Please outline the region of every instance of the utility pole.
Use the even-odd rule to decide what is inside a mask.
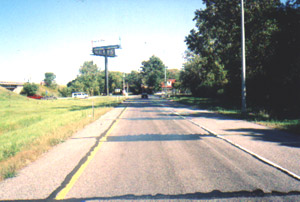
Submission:
[[[165,94],[166,96],[167,92],[167,80],[166,71],[167,67],[165,65],[165,80],[164,84],[165,90],[164,88]]]
[[[108,50],[106,48],[105,51],[105,88],[106,96],[110,95],[109,94],[109,87],[108,83],[109,85],[108,78],[108,64],[107,66],[108,61],[107,57],[108,53],[107,55]]]
[[[241,52],[242,64],[242,87],[241,91],[242,99],[242,105],[241,110],[243,115],[246,115],[246,65],[245,48],[245,33],[244,16],[244,4],[243,0],[241,0],[241,42],[242,48]]]
[[[125,71],[123,74],[123,92],[125,92]]]

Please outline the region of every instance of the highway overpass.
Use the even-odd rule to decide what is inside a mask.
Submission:
[[[0,86],[5,88],[16,93],[20,94],[21,90],[22,91],[24,84],[24,82],[12,82],[0,81]]]

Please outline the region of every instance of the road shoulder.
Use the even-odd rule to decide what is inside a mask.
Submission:
[[[16,177],[4,180],[5,181],[0,182],[0,199],[44,199],[48,197],[55,189],[61,185],[65,178],[77,165],[96,142],[96,138],[106,131],[122,111],[125,107],[116,107],[102,116],[94,122],[88,125],[83,129],[75,134],[68,140],[56,146],[46,153],[41,156],[38,160],[32,163],[20,171]]]
[[[300,176],[300,163],[295,159],[300,159],[300,138],[299,136],[274,129],[247,121],[235,119],[206,110],[203,110],[185,105],[172,102],[167,102],[173,112],[194,123],[209,130],[213,133],[222,137],[249,150],[262,157]]]

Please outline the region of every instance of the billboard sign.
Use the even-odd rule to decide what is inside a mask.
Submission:
[[[94,55],[101,56],[113,57],[117,56],[115,54],[115,48],[99,47],[94,47],[93,50],[92,49]]]

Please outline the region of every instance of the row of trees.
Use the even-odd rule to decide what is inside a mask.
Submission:
[[[94,61],[87,61],[80,67],[79,72],[79,74],[76,79],[75,79],[67,84],[67,88],[60,90],[61,94],[65,96],[69,96],[73,92],[87,92],[90,96],[96,95],[100,95],[104,93],[105,91],[105,72],[100,70],[97,66],[97,65],[92,62]],[[113,90],[118,89],[123,89],[123,74],[120,72],[115,72],[111,71],[110,73],[109,71],[109,86],[110,92],[113,92]]]
[[[245,12],[247,75],[247,98],[252,107],[264,108],[270,113],[276,116],[290,114],[294,112],[299,114],[300,92],[299,94],[300,84],[300,13],[299,0],[291,0],[283,4],[278,0],[267,0],[261,1],[251,0],[247,0],[245,7]],[[222,95],[233,100],[240,100],[241,88],[241,25],[240,18],[241,14],[239,1],[225,0],[203,0],[206,8],[195,12],[196,29],[195,27],[186,38],[186,43],[189,49],[186,54],[186,61],[181,76],[182,84],[185,88],[189,88],[194,96],[213,96]]]
[[[148,61],[143,61],[141,66],[140,71],[133,71],[130,73],[124,73],[116,71],[110,71],[108,75],[109,75],[109,89],[110,93],[115,93],[115,89],[123,89],[124,82],[126,90],[135,94],[139,94],[143,91],[143,87],[147,86],[147,91],[150,93],[156,92],[161,90],[161,84],[164,80],[164,75],[166,66],[163,63],[161,59],[155,56],[151,56]],[[66,88],[60,89],[60,93],[64,96],[70,96],[72,92],[86,92],[90,95],[100,95],[105,93],[105,72],[100,70],[97,66],[93,61],[87,61],[79,68],[79,74],[76,79],[68,83]],[[179,70],[175,69],[167,70],[167,77],[172,78],[179,79]]]

